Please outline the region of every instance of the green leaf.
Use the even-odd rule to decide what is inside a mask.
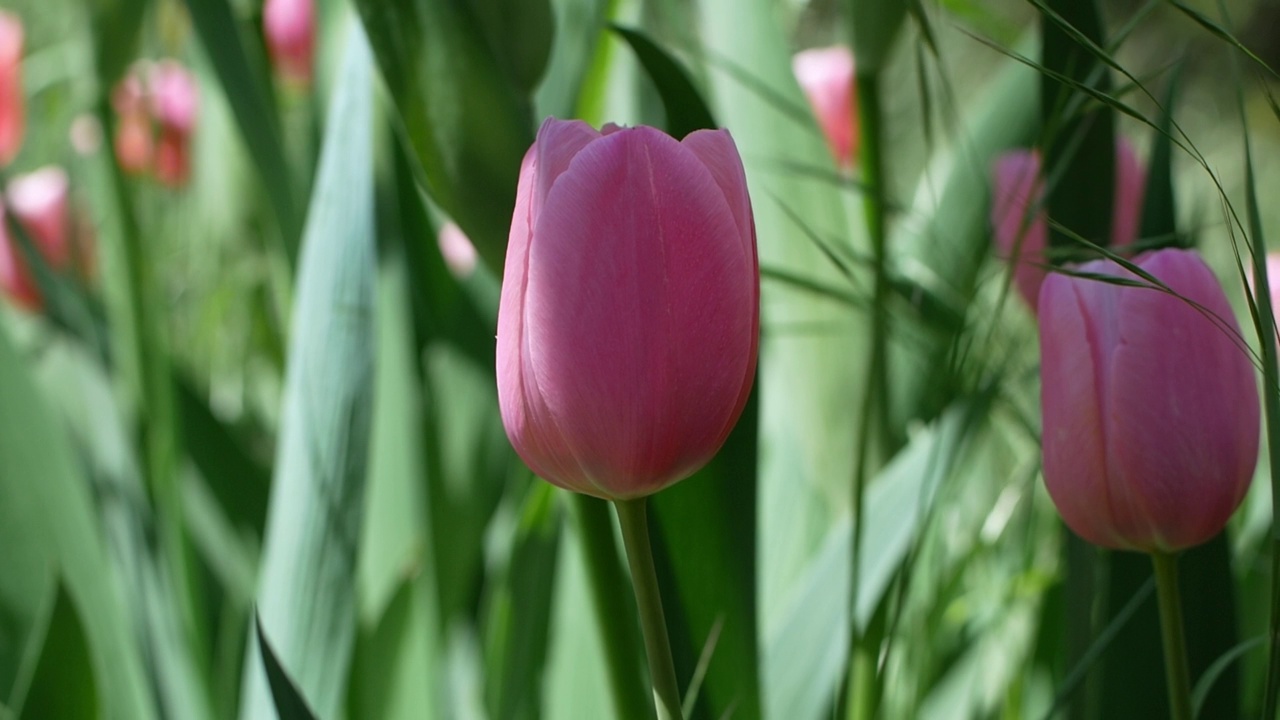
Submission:
[[[542,76],[552,51],[555,25],[550,0],[475,0],[470,4],[488,41],[493,55],[514,86],[527,96],[534,90]]]
[[[103,535],[88,486],[75,463],[75,451],[42,396],[37,393],[27,370],[6,335],[0,330],[0,407],[22,409],[21,413],[0,413],[0,528],[0,547],[4,547],[5,571],[0,574],[0,648],[0,688],[11,687],[19,660],[15,655],[34,628],[41,603],[48,597],[47,589],[55,574],[59,574],[75,606],[94,610],[82,618],[95,676],[99,679],[100,703],[104,717],[146,720],[156,716],[129,618],[121,601],[122,590],[102,544]]]
[[[755,557],[742,549],[756,547],[756,453],[758,429],[758,401],[754,392],[734,430],[714,460],[693,476],[651,498],[652,516],[662,531],[651,533],[678,677],[683,685],[694,677],[701,654],[719,627],[719,636],[706,669],[704,684],[692,718],[720,718],[728,714],[741,720],[761,718]]]
[[[142,28],[144,18],[149,5],[149,0],[96,0],[93,4],[93,20],[95,47],[95,65],[102,90],[105,94],[123,74],[126,68],[136,57],[138,41]]]
[[[276,713],[280,720],[315,720],[316,716],[310,709],[296,684],[282,666],[265,634],[260,617],[255,613],[254,619],[256,638],[270,687]]]
[[[382,76],[398,114],[401,133],[416,151],[415,177],[437,203],[458,223],[475,245],[482,259],[494,272],[501,272],[521,160],[534,139],[528,99],[514,88],[487,43],[481,26],[465,4],[440,0],[356,0]]]
[[[666,115],[665,131],[678,140],[696,129],[715,129],[717,125],[711,113],[686,72],[674,58],[640,31],[612,24],[611,29],[631,46],[661,96]]]
[[[1111,107],[1104,106],[1083,110],[1087,95],[1064,84],[1047,73],[1041,81],[1041,116],[1048,215],[1093,243],[1105,246],[1110,244],[1115,180],[1115,118]],[[1071,32],[1078,32],[1098,46],[1105,47],[1101,18],[1095,0],[1049,0],[1042,12],[1042,64],[1047,69],[1103,93],[1109,92],[1111,84],[1107,68]],[[1050,227],[1050,247],[1075,247],[1076,243],[1060,230]]]
[[[38,718],[56,718],[60,720],[96,720],[100,713],[91,656],[80,615],[64,585],[59,581],[51,588],[48,610],[42,613],[45,621],[40,635],[32,635],[30,648],[36,652],[30,657],[37,660],[27,686],[17,688],[9,703],[19,717]]]
[[[441,689],[438,671],[438,639],[434,628],[435,614],[428,573],[419,573],[404,580],[393,594],[382,615],[374,626],[362,630],[357,641],[348,714],[352,718],[378,718],[382,720],[420,720],[442,717],[437,699]]]
[[[272,101],[259,45],[247,43],[235,17],[229,0],[185,0],[197,33],[213,65],[262,185],[270,200],[291,261],[296,261],[301,222],[293,192],[293,184],[284,154],[280,121]]]
[[[319,717],[335,717],[344,697],[355,633],[355,554],[364,499],[370,436],[375,324],[371,64],[368,47],[357,23],[349,25],[344,58],[329,111],[325,137],[301,251],[279,442],[264,545],[258,612],[282,662],[286,663]],[[249,650],[241,718],[273,717],[259,654]]]
[[[1173,147],[1172,136],[1174,107],[1184,65],[1179,64],[1170,79],[1163,101],[1162,111],[1153,135],[1152,149],[1148,166],[1141,220],[1140,236],[1146,243],[1156,243],[1155,247],[1176,246],[1186,246],[1190,239],[1179,235],[1176,224],[1176,201],[1173,185],[1172,152]]]
[[[555,116],[561,118],[573,117],[589,73],[595,64],[593,60],[600,52],[611,0],[553,0],[552,6],[556,24],[555,37],[545,77],[535,94],[535,117]]]
[[[859,75],[875,76],[887,62],[892,46],[905,19],[908,7],[908,0],[848,0],[852,30],[852,46]]]
[[[485,696],[489,717],[499,720],[536,717],[535,709],[541,706],[541,686],[546,662],[554,582],[558,558],[561,519],[553,488],[550,484],[535,480],[526,490],[513,536],[509,544],[511,551],[505,567],[500,570],[485,602],[483,631],[485,640],[486,689]]]

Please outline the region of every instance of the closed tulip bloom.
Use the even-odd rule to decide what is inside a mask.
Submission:
[[[113,144],[118,163],[124,172],[134,175],[142,174],[150,170],[154,154],[154,143],[150,109],[139,74],[141,70],[135,67],[113,90],[112,103],[118,118]]]
[[[836,161],[843,167],[852,166],[858,145],[858,128],[856,110],[854,54],[846,47],[836,46],[802,51],[793,57],[793,71],[800,86],[809,102]]]
[[[1104,547],[1170,553],[1205,542],[1221,530],[1246,493],[1257,461],[1259,434],[1259,399],[1253,369],[1233,314],[1218,280],[1194,251],[1166,249],[1139,256],[1135,264],[1177,293],[1054,274],[1045,279],[1040,296],[1040,321],[1043,470],[1047,489],[1067,525],[1084,539]],[[1110,275],[1133,281],[1139,278],[1110,261],[1093,261],[1078,268],[1081,272]]]
[[[1016,288],[1032,310],[1036,312],[1040,287],[1048,272],[1049,259],[1046,255],[1048,232],[1039,150],[1019,149],[1000,155],[992,164],[993,194],[991,218],[996,248],[1002,258],[1016,262],[1013,280]],[[1131,246],[1137,238],[1145,190],[1146,174],[1131,144],[1123,138],[1116,142],[1115,173],[1111,243],[1116,249]]]
[[[17,178],[9,183],[6,194],[7,211],[26,231],[47,263],[53,268],[59,270],[67,268],[72,261],[67,174],[59,168],[47,167]],[[0,234],[0,287],[20,305],[29,309],[38,309],[41,304],[41,297],[33,275],[18,244],[6,224]]]
[[[264,10],[264,32],[271,57],[278,73],[287,80],[301,84],[309,83],[312,77],[315,29],[314,0],[267,0]]]
[[[534,472],[557,486],[607,499],[633,499],[651,494],[692,474],[715,455],[741,413],[753,382],[758,345],[759,281],[753,217],[742,163],[728,131],[697,131],[678,141],[651,127],[593,129],[582,122],[547,119],[522,164],[507,254],[498,321],[497,350],[498,393],[504,425],[515,449]]]
[[[25,124],[22,73],[22,59],[24,40],[23,26],[16,15],[0,10],[0,167],[9,164],[17,154],[22,142]]]
[[[190,139],[196,125],[199,105],[198,87],[195,79],[188,70],[175,61],[168,60],[158,62],[152,69],[150,79],[152,112],[159,129],[159,138],[155,148],[154,169],[157,180],[170,187],[180,187],[186,183],[190,170]]]

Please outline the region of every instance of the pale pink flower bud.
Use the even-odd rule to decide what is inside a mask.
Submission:
[[[447,222],[441,228],[438,234],[438,245],[443,258],[450,272],[459,279],[463,279],[471,275],[477,265],[477,252],[469,239],[455,223]]]
[[[188,181],[190,170],[190,140],[197,122],[199,106],[198,86],[194,77],[186,68],[171,60],[157,62],[150,72],[150,84],[152,112],[159,131],[159,138],[155,148],[154,169],[157,180],[171,187],[180,187]]]
[[[69,208],[68,177],[62,169],[50,166],[14,179],[9,183],[6,196],[7,210],[29,235],[46,262],[55,270],[65,270],[72,262],[71,236],[71,219]],[[0,231],[0,287],[21,306],[34,310],[39,309],[42,303],[37,283],[16,239],[5,225]],[[0,221],[5,213],[0,212]]]
[[[286,80],[301,84],[308,84],[312,79],[315,30],[315,15],[314,0],[267,0],[264,10],[264,32],[269,51],[278,73]]]
[[[1205,542],[1220,532],[1248,489],[1258,457],[1259,398],[1253,369],[1231,308],[1216,277],[1193,250],[1164,249],[1139,256],[1135,263],[1177,294],[1054,273],[1044,281],[1039,300],[1043,429],[1043,469],[1047,489],[1067,525],[1084,539],[1109,548],[1173,552]],[[1080,271],[1144,282],[1112,261],[1094,261],[1078,267]]]
[[[541,477],[560,487],[612,500],[647,496],[690,475],[713,457],[740,416],[753,381],[758,346],[759,283],[754,224],[744,170],[728,131],[697,131],[678,141],[650,127],[597,131],[582,122],[547,119],[522,164],[507,254],[498,320],[497,351],[498,396],[507,434],[520,456]]]
[[[856,112],[855,67],[853,54],[847,47],[836,46],[806,50],[796,54],[793,59],[793,71],[800,86],[808,100],[837,163],[843,167],[852,166],[858,147],[858,125]]]

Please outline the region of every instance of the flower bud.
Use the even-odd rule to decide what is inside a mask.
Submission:
[[[112,93],[112,104],[118,117],[114,142],[114,148],[118,163],[123,171],[132,175],[140,175],[150,170],[154,154],[154,144],[150,110],[139,74],[144,70],[136,66],[117,84]]]
[[[25,123],[24,112],[25,102],[23,93],[22,64],[24,33],[20,19],[11,13],[0,11],[0,167],[8,165],[17,154],[21,146]]]
[[[1257,461],[1259,436],[1259,398],[1253,369],[1232,311],[1218,280],[1194,251],[1165,249],[1138,256],[1136,265],[1173,290],[1130,286],[1054,273],[1044,281],[1039,300],[1043,426],[1042,431],[1043,469],[1047,489],[1067,525],[1086,540],[1109,548],[1173,552],[1202,543],[1219,533],[1246,493]],[[1080,265],[1078,271],[1146,283],[1114,262],[1102,260]]]
[[[286,80],[302,85],[310,83],[312,77],[315,28],[314,9],[314,0],[267,0],[264,10],[264,32],[269,52],[277,72]]]
[[[469,239],[457,225],[451,221],[444,224],[438,232],[438,245],[447,267],[456,278],[463,279],[470,276],[475,269],[477,262],[477,252]]]
[[[845,46],[804,50],[793,57],[793,71],[799,84],[810,104],[833,155],[841,167],[852,167],[858,146],[858,126],[856,113],[855,68],[853,55]]]
[[[992,165],[993,195],[991,218],[996,248],[1002,258],[1016,261],[1013,280],[1016,288],[1035,313],[1041,284],[1048,272],[1049,259],[1046,255],[1048,231],[1039,151],[1022,149],[1008,152],[998,157]],[[1115,158],[1115,190],[1113,209],[1111,244],[1115,250],[1132,244],[1137,240],[1145,190],[1146,173],[1128,140],[1117,139]]]
[[[67,269],[72,260],[70,229],[71,217],[69,212],[68,177],[62,169],[50,166],[12,180],[8,186],[6,196],[8,211],[29,235],[36,247],[50,267],[57,270]],[[29,309],[38,309],[41,303],[38,286],[18,244],[19,240],[11,235],[7,224],[0,233],[0,287],[21,305]]]
[[[607,499],[628,499],[649,495],[690,475],[714,456],[742,412],[754,378],[759,328],[759,282],[754,225],[744,170],[728,131],[697,131],[678,141],[651,127],[593,129],[582,122],[547,119],[522,164],[507,254],[498,320],[497,351],[498,393],[504,424],[513,446],[533,471],[557,486]]]
[[[188,181],[190,170],[190,139],[196,125],[199,105],[198,87],[195,79],[188,70],[175,61],[165,60],[157,63],[151,70],[150,83],[152,111],[159,130],[159,137],[155,151],[155,176],[160,182],[171,187],[180,187]]]

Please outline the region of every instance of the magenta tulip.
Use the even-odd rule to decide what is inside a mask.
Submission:
[[[999,156],[992,165],[993,185],[993,199],[991,217],[996,248],[1002,258],[1016,261],[1013,280],[1016,288],[1032,310],[1036,311],[1040,287],[1048,271],[1049,260],[1046,256],[1048,230],[1043,198],[1043,182],[1041,178],[1041,158],[1038,150],[1015,150]],[[1137,238],[1146,182],[1145,171],[1128,140],[1120,139],[1116,142],[1115,175],[1111,244],[1116,250],[1132,245]]]
[[[1259,437],[1259,398],[1253,369],[1232,310],[1217,279],[1194,251],[1166,249],[1139,256],[1135,264],[1174,291],[1123,285],[1053,273],[1045,280],[1039,297],[1043,425],[1043,468],[1047,489],[1067,525],[1087,541],[1110,548],[1170,553],[1208,541],[1222,529],[1245,495],[1256,465]],[[1081,272],[1114,276],[1133,281],[1139,278],[1111,261],[1093,261],[1078,268]]]
[[[846,47],[837,46],[802,51],[793,57],[793,71],[800,86],[808,100],[837,163],[843,167],[852,166],[858,145],[858,126],[856,114],[855,67],[853,53]]]
[[[22,142],[25,123],[25,104],[22,77],[22,59],[24,40],[23,26],[19,18],[11,13],[0,11],[0,167],[8,165],[17,154]]]
[[[607,499],[632,499],[649,495],[694,473],[718,451],[741,413],[753,382],[758,345],[759,280],[753,219],[744,171],[736,148],[727,130],[697,131],[678,141],[650,127],[593,129],[582,122],[547,119],[522,164],[507,254],[498,321],[497,348],[498,393],[504,425],[514,448],[534,472],[557,486]]]
[[[278,73],[285,80],[302,85],[309,83],[312,77],[314,40],[315,34],[314,0],[267,0],[263,14],[264,33],[271,57]]]

